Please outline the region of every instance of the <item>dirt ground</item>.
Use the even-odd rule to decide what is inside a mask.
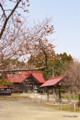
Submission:
[[[0,120],[68,120],[66,119],[70,120],[68,119],[73,120],[80,120],[80,111],[79,113],[73,112],[68,112],[58,111],[54,110],[54,108],[50,106],[45,106],[44,103],[40,103],[36,102],[35,103],[30,99],[21,99],[16,100],[1,100],[0,103]]]

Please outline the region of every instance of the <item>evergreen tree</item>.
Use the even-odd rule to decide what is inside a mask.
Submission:
[[[65,62],[69,62],[73,61],[73,59],[71,55],[67,55],[67,53],[59,54],[52,53],[52,58],[49,58],[49,55],[48,57],[47,66],[43,71],[42,69],[43,76],[45,79],[52,78],[50,77],[58,76],[62,75],[64,70],[65,70]],[[39,57],[43,54],[39,53],[36,57],[36,58],[33,56],[32,55],[28,62],[29,64],[33,64],[32,63],[36,66],[34,67],[41,67],[42,64],[44,64],[44,61],[41,61],[41,57]],[[48,55],[48,52],[47,54]]]

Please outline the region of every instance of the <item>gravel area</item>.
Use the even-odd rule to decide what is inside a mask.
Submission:
[[[51,106],[47,106],[43,104],[45,103],[35,102],[30,99],[15,99],[13,100],[1,100],[0,103],[0,120],[68,120],[66,119],[70,120],[68,119],[73,120],[80,120],[80,111],[79,113],[73,112],[71,112],[57,111]]]

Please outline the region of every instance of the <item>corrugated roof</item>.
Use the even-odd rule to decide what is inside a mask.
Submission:
[[[34,72],[33,71],[32,76],[40,83],[45,83],[45,81],[41,73],[42,72],[36,72],[38,71]]]
[[[31,74],[39,83],[44,83],[45,81],[40,71],[26,71],[21,74],[8,74],[8,80],[14,83],[20,83],[24,81],[24,79],[28,78]]]
[[[23,81],[24,77],[22,74],[22,76],[18,74],[8,74],[8,79],[10,82],[17,83],[21,83]]]
[[[40,87],[44,87],[53,86],[57,84],[59,82],[64,78],[67,76],[65,75],[61,75],[63,76],[52,77],[54,78],[49,78],[45,83],[40,86]]]
[[[4,86],[0,85],[0,88],[14,88],[12,87]]]

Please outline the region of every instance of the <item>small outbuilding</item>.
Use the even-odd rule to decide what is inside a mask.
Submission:
[[[44,83],[39,87],[44,88],[44,86],[47,90],[47,100],[49,103],[49,90],[55,89],[59,89],[59,99],[61,99],[61,94],[60,90],[63,88],[67,89],[70,85],[69,83],[68,85],[68,79],[70,82],[71,80],[69,80],[69,79],[67,75],[63,75],[59,76],[50,78]]]
[[[3,94],[3,96],[7,95],[11,95],[12,87],[4,86],[0,85],[0,96],[2,96]]]

